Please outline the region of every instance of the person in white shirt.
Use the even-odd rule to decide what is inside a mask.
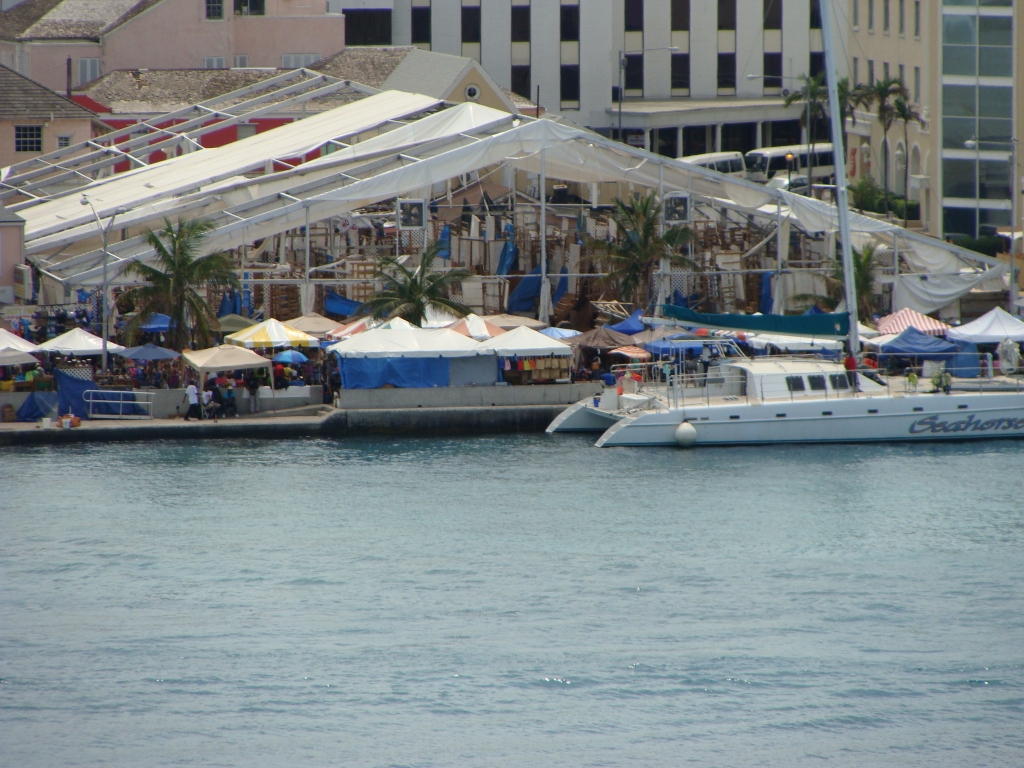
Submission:
[[[185,416],[185,421],[189,421],[193,415],[198,419],[202,418],[199,402],[199,395],[197,387],[194,381],[189,381],[185,391],[185,399],[187,399],[189,405],[188,410]]]

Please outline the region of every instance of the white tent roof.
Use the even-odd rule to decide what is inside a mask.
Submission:
[[[465,317],[457,320],[445,327],[469,337],[477,341],[484,341],[506,333],[506,331],[473,313],[471,313]]]
[[[103,342],[101,338],[90,333],[81,328],[75,328],[38,346],[39,351],[60,353],[65,355],[72,354],[78,356],[98,355],[102,353]],[[122,351],[126,348],[108,340],[107,345],[108,354]]]
[[[37,350],[38,346],[31,342],[4,329],[0,328],[0,348],[8,348],[26,352],[33,352]]]
[[[482,354],[494,354],[491,350],[482,349],[482,345],[466,336],[447,329],[426,329],[410,326],[406,327],[378,327],[355,335],[328,347],[328,352],[333,352],[342,357],[376,358],[393,357],[467,357]]]
[[[494,337],[480,344],[481,348],[492,350],[498,355],[504,357],[519,356],[523,357],[536,356],[570,356],[574,353],[572,347],[537,331],[524,326],[519,326],[499,336]]]
[[[946,338],[979,343],[997,343],[1007,338],[1016,342],[1024,341],[1024,323],[1007,312],[1000,307],[996,307],[978,319],[947,331]]]
[[[6,347],[0,348],[0,366],[7,366],[37,363],[40,361],[27,352],[21,351]]]
[[[248,348],[311,347],[319,347],[319,341],[316,337],[271,318],[262,322],[226,336],[224,340],[231,344]]]
[[[268,368],[274,366],[271,361],[245,348],[233,345],[221,345],[216,347],[194,351],[185,351],[182,356],[189,366],[201,373],[247,369]]]

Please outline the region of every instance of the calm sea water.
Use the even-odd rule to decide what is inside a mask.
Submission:
[[[0,760],[3,766],[321,765],[416,766],[1019,766],[1024,764],[1024,513],[1020,499],[1024,442],[899,446],[598,450],[587,437],[516,436],[452,440],[161,443],[6,450],[0,457]]]

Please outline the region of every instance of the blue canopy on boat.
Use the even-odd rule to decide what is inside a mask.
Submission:
[[[632,335],[640,333],[647,329],[646,327],[640,320],[643,314],[643,309],[637,309],[626,319],[618,323],[608,326],[611,329],[628,335]]]

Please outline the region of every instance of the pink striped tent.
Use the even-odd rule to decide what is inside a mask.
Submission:
[[[899,334],[907,328],[912,327],[925,334],[942,337],[949,330],[951,326],[909,308],[905,308],[878,320],[877,329],[880,334]]]

